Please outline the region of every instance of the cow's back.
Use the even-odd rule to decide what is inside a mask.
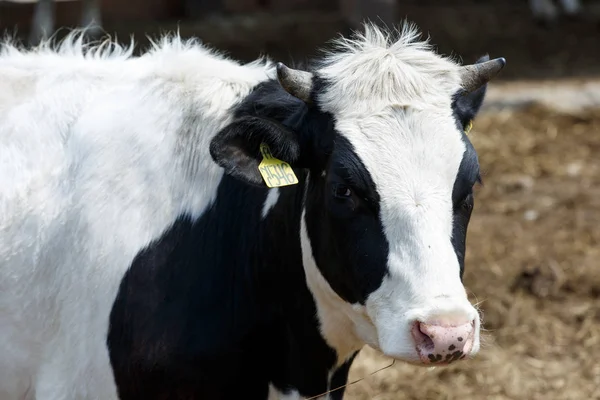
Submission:
[[[126,50],[85,55],[82,47],[73,42],[59,53],[48,50],[25,54],[14,49],[0,54],[0,71],[13,80],[5,84],[15,93],[27,74],[31,86],[11,104],[8,98],[0,97],[0,297],[0,399],[27,398],[26,393],[37,398],[116,398],[116,392],[106,344],[109,316],[120,283],[136,254],[164,232],[181,214],[198,217],[214,198],[222,173],[208,155],[208,140],[228,120],[228,108],[266,75],[257,68],[244,75],[245,68],[174,41],[164,43],[154,53],[131,60]]]

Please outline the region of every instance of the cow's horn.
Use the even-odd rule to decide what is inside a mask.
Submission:
[[[313,84],[313,78],[311,73],[299,70],[292,69],[280,62],[277,65],[277,76],[280,83],[287,92],[307,103],[310,103],[310,96]]]
[[[470,65],[462,66],[460,69],[460,73],[462,81],[462,87],[468,92],[473,92],[491,80],[502,70],[506,63],[505,58],[497,58],[495,59]]]

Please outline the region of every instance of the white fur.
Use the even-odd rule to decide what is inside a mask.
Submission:
[[[267,216],[270,210],[276,205],[279,198],[280,193],[278,188],[273,188],[269,190],[262,209],[261,215],[263,219]]]
[[[406,24],[399,40],[394,42],[374,26],[368,26],[364,35],[354,40],[343,39],[338,43],[343,52],[331,54],[317,72],[331,83],[328,91],[319,96],[325,110],[334,113],[337,130],[351,142],[374,180],[381,198],[381,218],[389,245],[388,265],[389,273],[380,288],[370,295],[365,306],[348,304],[337,296],[319,272],[314,260],[303,220],[301,236],[304,262],[308,285],[317,302],[322,332],[328,343],[337,350],[340,364],[365,342],[391,356],[410,362],[418,362],[419,358],[410,334],[411,325],[415,320],[460,323],[475,320],[476,333],[473,355],[479,348],[479,319],[475,308],[468,302],[465,290],[459,278],[459,264],[451,243],[452,225],[451,192],[465,148],[452,116],[451,97],[460,87],[457,63],[432,53],[427,43],[417,41],[416,31]]]
[[[4,400],[28,398],[45,399],[116,399],[116,392],[106,346],[109,313],[123,275],[137,252],[167,229],[182,212],[197,218],[215,197],[222,172],[208,154],[209,140],[229,119],[228,109],[273,72],[270,63],[262,61],[243,66],[212,53],[200,45],[175,38],[162,40],[153,50],[138,58],[131,57],[131,50],[108,43],[89,49],[73,34],[55,51],[45,44],[29,53],[5,43],[0,51],[0,318],[0,398]]]

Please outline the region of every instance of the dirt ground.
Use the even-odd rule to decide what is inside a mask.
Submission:
[[[484,318],[484,344],[477,358],[447,368],[427,369],[397,364],[347,388],[349,399],[462,399],[554,399],[577,400],[600,399],[600,108],[566,112],[534,104],[524,108],[483,113],[475,122],[471,137],[480,157],[484,184],[476,189],[476,207],[469,230],[465,282],[474,302],[478,303]],[[370,349],[365,349],[352,371],[350,381],[362,378],[391,362]]]

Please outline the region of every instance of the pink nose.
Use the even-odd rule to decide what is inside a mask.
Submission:
[[[412,336],[415,341],[417,350],[421,360],[425,364],[448,364],[459,359],[465,358],[472,349],[474,336],[474,326],[473,322],[457,326],[453,326],[433,324],[428,324],[420,322],[416,322],[413,326],[412,331]]]

